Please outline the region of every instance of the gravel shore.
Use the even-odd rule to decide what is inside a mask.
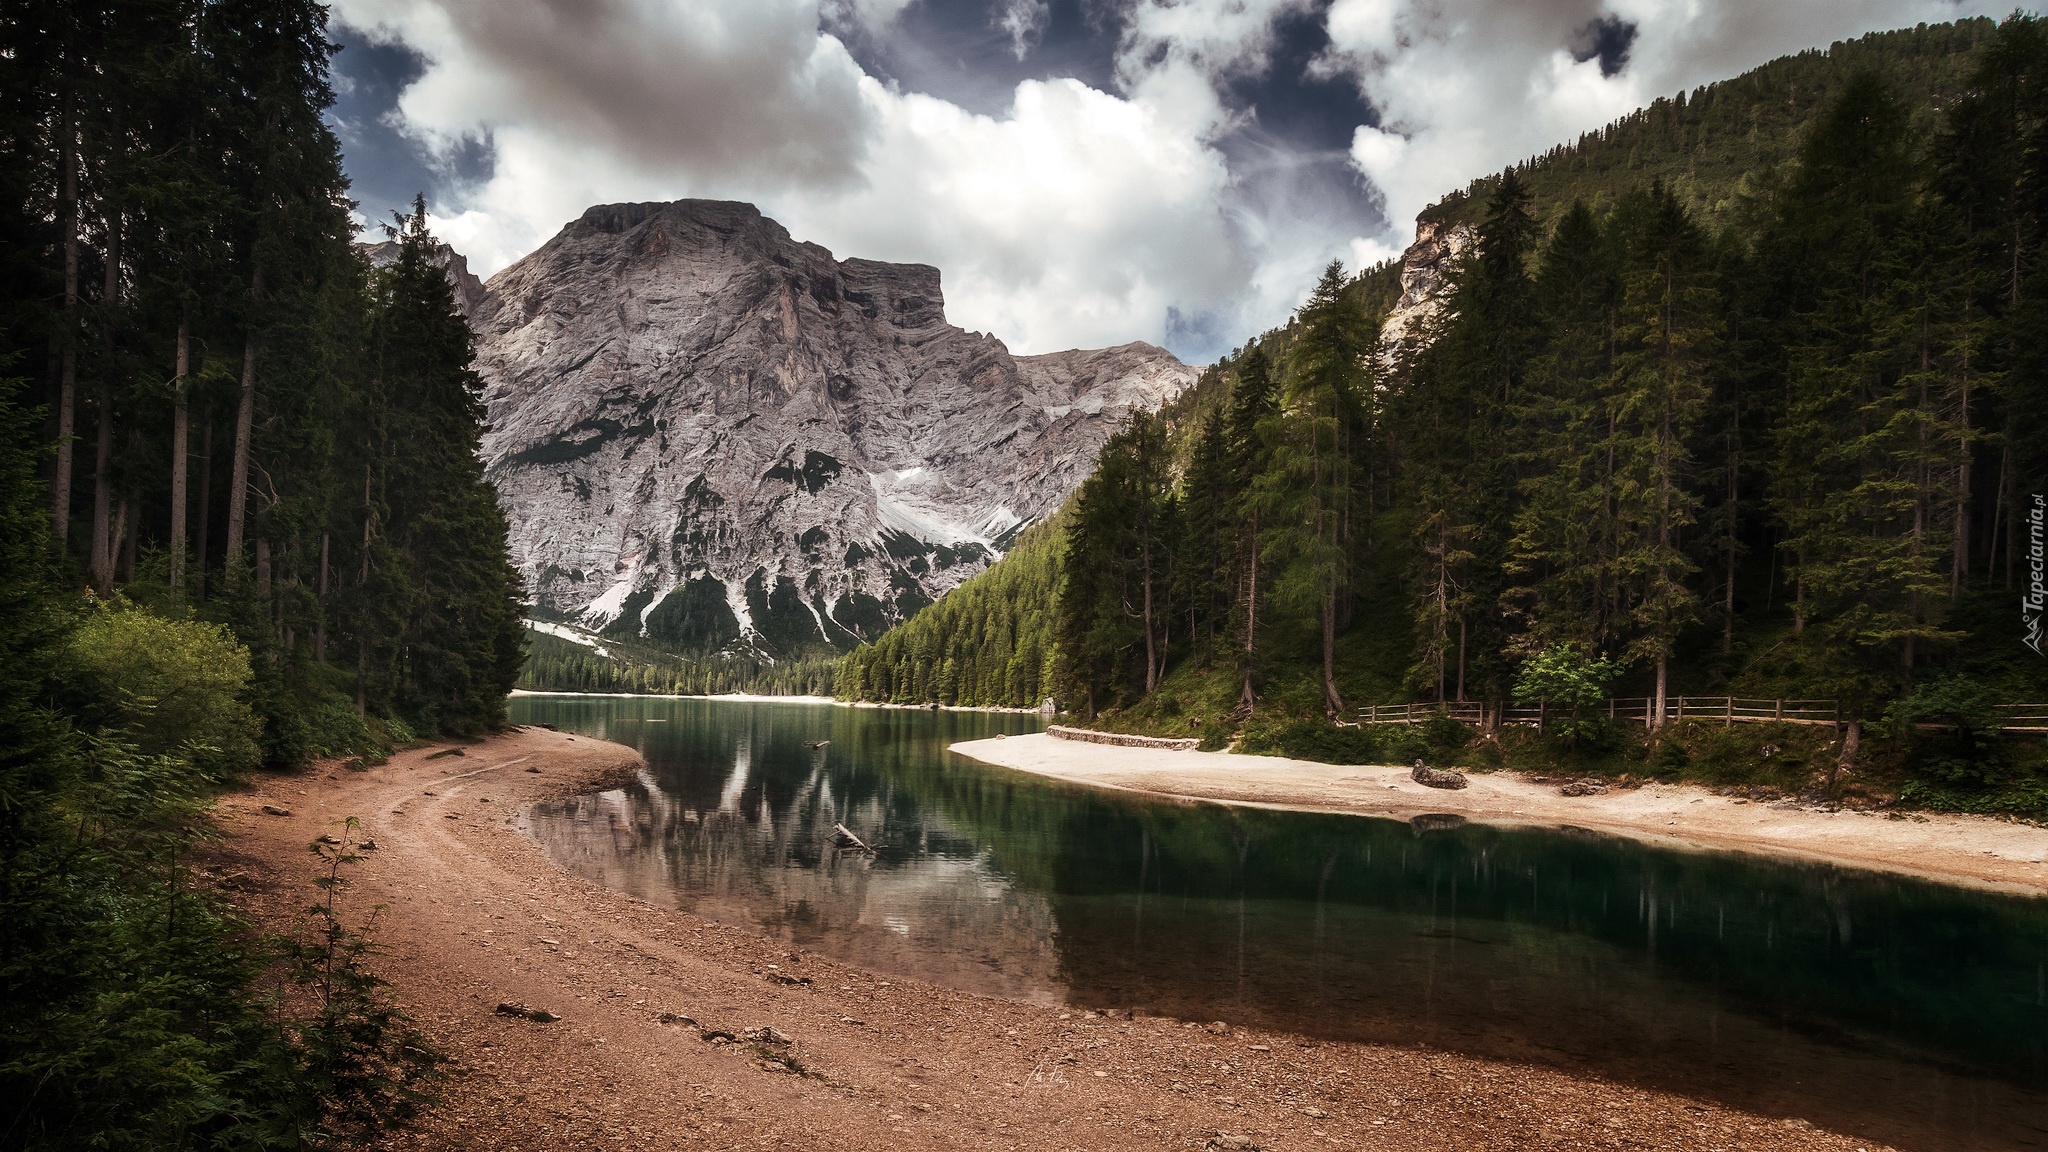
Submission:
[[[1562,795],[1561,781],[1538,782],[1512,772],[1473,774],[1463,790],[1436,789],[1415,783],[1406,768],[1338,766],[1271,757],[1117,747],[1071,742],[1040,734],[958,743],[950,750],[985,763],[1075,783],[1171,797],[1276,808],[1410,819],[1424,813],[1452,813],[1489,824],[1584,828],[1682,848],[1728,850],[1812,860],[2021,894],[2048,895],[2048,828],[1978,816],[1904,814],[1805,807],[1789,801],[1757,802],[1693,786],[1654,784],[1577,796]]]
[[[525,804],[629,781],[643,766],[630,748],[527,728],[475,744],[411,750],[365,772],[324,765],[301,775],[268,778],[216,806],[223,837],[206,866],[216,884],[268,928],[290,929],[315,892],[307,844],[353,814],[378,846],[354,872],[348,903],[359,915],[381,903],[378,968],[408,1011],[456,1062],[438,1110],[387,1146],[410,1149],[768,1148],[833,1149],[1435,1149],[1624,1148],[1877,1150],[1880,1145],[1819,1130],[1799,1118],[1766,1117],[1551,1069],[1394,1047],[1322,1042],[1210,1022],[1038,1006],[926,986],[795,951],[758,935],[616,895],[555,869],[520,827]],[[497,1012],[508,1002],[560,1017],[544,1023]],[[1030,739],[1010,739],[1002,751],[1030,751]]]

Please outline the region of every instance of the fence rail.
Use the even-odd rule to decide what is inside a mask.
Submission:
[[[1727,696],[1666,696],[1666,721],[1722,722],[1725,726],[1737,723],[1782,723],[1836,725],[1843,720],[1838,702],[1831,700],[1749,698]],[[1404,704],[1368,705],[1357,710],[1361,724],[1422,724],[1439,715],[1480,728],[1506,724],[1542,727],[1551,719],[1563,719],[1567,713],[1544,704],[1489,706],[1476,702],[1417,702]],[[2048,732],[2048,704],[1995,705],[2003,732]],[[1638,721],[1647,726],[1655,721],[1653,697],[1610,698],[1588,711],[1612,720]]]

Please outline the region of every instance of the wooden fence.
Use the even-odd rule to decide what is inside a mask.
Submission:
[[[1842,722],[1839,704],[1832,700],[1745,698],[1728,696],[1667,696],[1666,721],[1719,722],[1723,724],[1776,722],[1833,726]],[[1545,705],[1508,705],[1492,708],[1477,702],[1418,702],[1405,704],[1371,705],[1358,710],[1359,721],[1368,724],[1421,724],[1442,713],[1462,723],[1482,728],[1505,724],[1542,727],[1548,719],[1566,715]],[[2048,732],[2048,704],[1996,705],[2002,732]],[[1654,719],[1654,697],[1610,698],[1590,711],[1613,720],[1636,721],[1648,726]]]

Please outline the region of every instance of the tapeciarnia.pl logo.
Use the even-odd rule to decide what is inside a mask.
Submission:
[[[2028,515],[2030,546],[2029,553],[2030,583],[2022,602],[2022,618],[2025,629],[2024,644],[2039,655],[2043,653],[2043,608],[2048,605],[2048,542],[2044,542],[2044,529],[2048,529],[2048,500],[2038,493],[2032,495],[2032,506]]]

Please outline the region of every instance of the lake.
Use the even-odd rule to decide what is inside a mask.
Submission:
[[[511,717],[615,741],[641,750],[649,767],[627,788],[536,806],[528,827],[556,864],[621,891],[885,972],[1032,1002],[1139,1011],[1568,1067],[1919,1149],[2048,1148],[2048,899],[2007,896],[1816,864],[1664,849],[1583,831],[1493,828],[1446,816],[1410,821],[1241,809],[1090,790],[984,765],[945,751],[951,742],[1040,730],[1036,716],[665,698],[518,696]],[[840,823],[876,850],[859,852],[834,830]]]

